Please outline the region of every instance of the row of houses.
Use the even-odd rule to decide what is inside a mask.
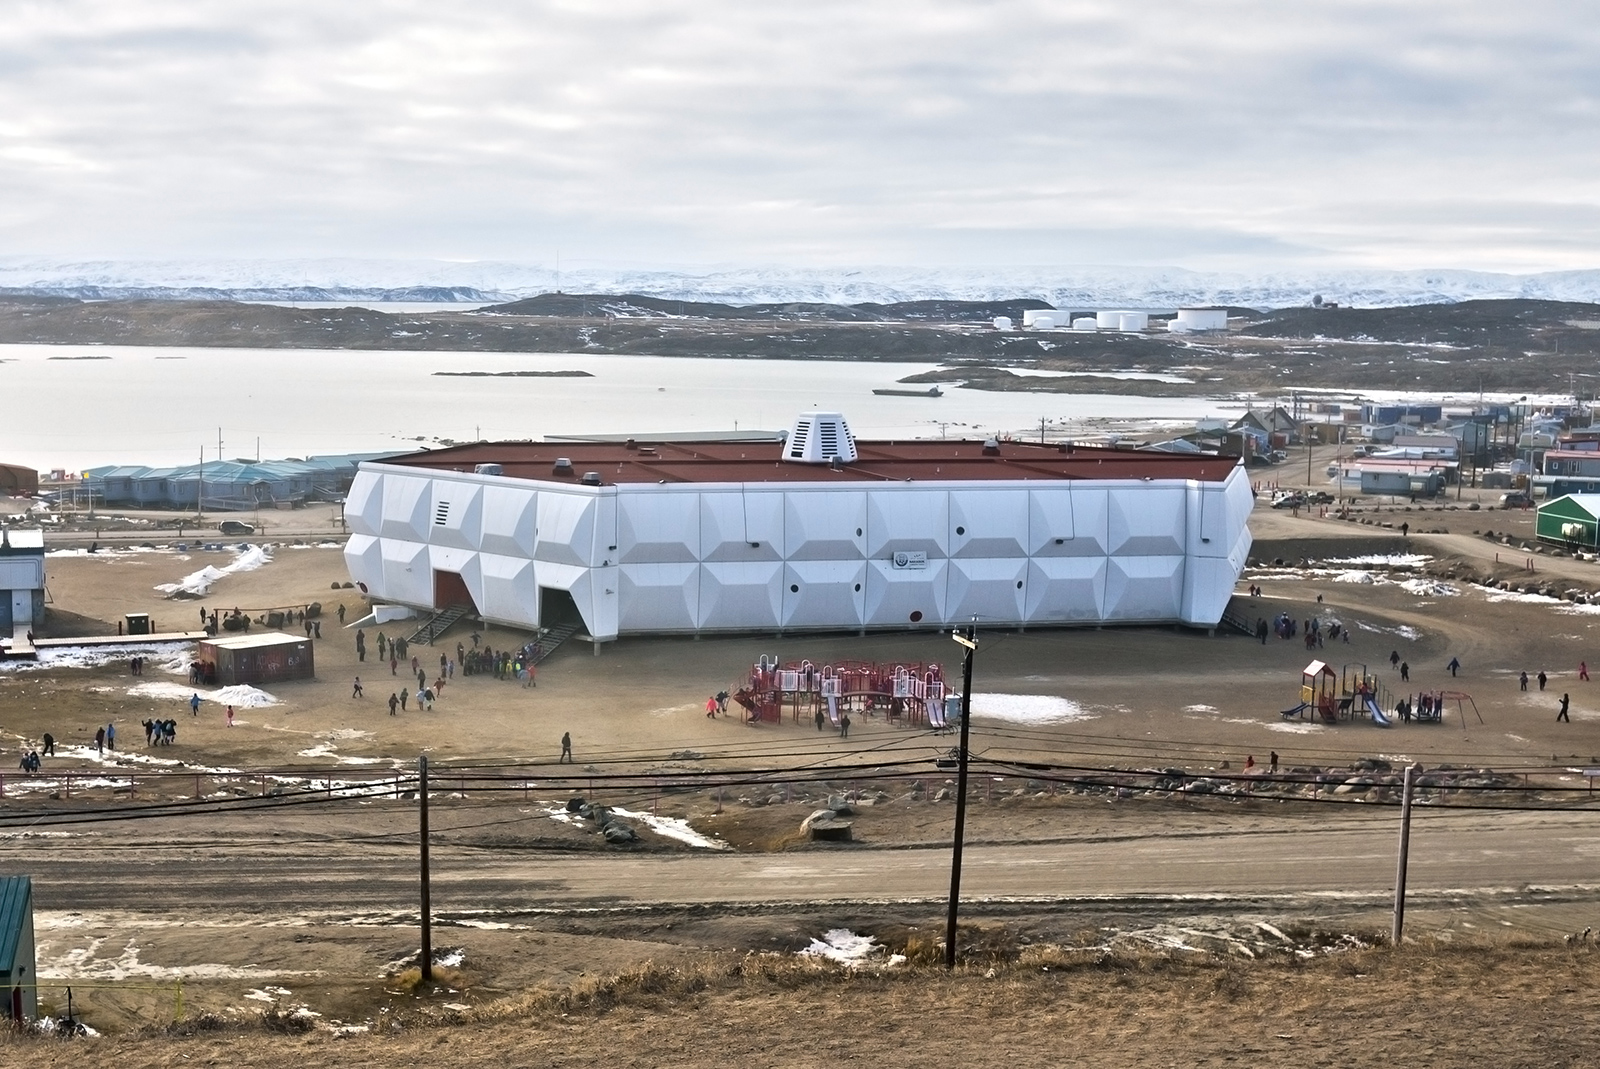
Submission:
[[[111,506],[223,510],[249,510],[261,507],[291,506],[317,500],[340,500],[348,490],[360,463],[389,455],[367,453],[265,461],[221,461],[175,467],[105,466],[83,472],[83,486],[96,502]]]

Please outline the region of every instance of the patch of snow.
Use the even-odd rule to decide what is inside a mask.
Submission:
[[[1203,704],[1193,704],[1184,707],[1184,712],[1199,713],[1215,713],[1219,711],[1216,707]]]
[[[176,583],[158,584],[154,589],[171,597],[179,595],[202,596],[209,594],[212,586],[228,575],[256,570],[270,562],[272,558],[264,545],[251,545],[242,549],[232,562],[219,568],[209,565],[184,577]]]
[[[733,849],[728,843],[710,837],[698,832],[684,819],[660,816],[613,807],[612,812],[627,819],[636,820],[644,824],[658,835],[680,841],[697,848],[724,851]]]
[[[1372,572],[1355,570],[1340,573],[1332,577],[1332,581],[1341,583],[1374,584],[1376,580]]]
[[[268,693],[252,686],[243,684],[226,687],[213,691],[162,681],[140,683],[128,688],[127,693],[130,697],[141,697],[188,702],[194,694],[198,693],[203,701],[247,709],[261,708],[279,704],[279,700]]]
[[[0,671],[35,671],[56,668],[95,668],[126,661],[133,656],[160,657],[173,657],[186,656],[193,651],[192,645],[185,642],[168,642],[152,644],[121,644],[75,647],[50,647],[39,649],[37,660],[0,660]],[[187,660],[182,671],[187,672]]]
[[[1022,695],[998,693],[972,694],[971,705],[973,717],[1028,724],[1066,723],[1096,718],[1095,714],[1089,713],[1077,703],[1063,697],[1044,695]]]
[[[1285,733],[1302,734],[1318,733],[1324,730],[1323,725],[1306,722],[1283,722],[1279,723],[1270,723],[1266,725],[1268,730]]]
[[[1328,558],[1325,563],[1331,565],[1365,565],[1420,566],[1432,560],[1432,556],[1415,554],[1373,554],[1368,555],[1340,558]]]
[[[826,931],[820,939],[813,939],[807,947],[797,953],[801,956],[822,958],[850,968],[856,968],[881,961],[890,966],[901,964],[906,960],[902,955],[886,955],[886,949],[872,936],[858,935],[845,927]]]

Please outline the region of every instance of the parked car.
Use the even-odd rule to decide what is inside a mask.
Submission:
[[[237,536],[249,536],[255,533],[254,525],[241,521],[231,520],[222,520],[219,524],[219,531],[224,535]]]
[[[1305,507],[1307,500],[1303,494],[1295,493],[1289,493],[1280,497],[1271,504],[1274,509],[1297,508]]]
[[[1310,495],[1308,499],[1311,504],[1332,504],[1335,500],[1333,495],[1324,491],[1318,491]]]
[[[1500,506],[1505,509],[1516,508],[1528,508],[1533,507],[1534,503],[1532,496],[1526,491],[1514,491],[1502,495],[1500,499]]]

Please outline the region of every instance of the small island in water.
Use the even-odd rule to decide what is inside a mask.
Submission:
[[[517,370],[496,372],[482,371],[437,371],[432,374],[436,376],[471,377],[560,377],[564,378],[581,377],[594,377],[590,372],[579,370]]]

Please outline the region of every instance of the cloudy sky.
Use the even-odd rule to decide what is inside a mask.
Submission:
[[[1222,269],[1365,267],[1537,271],[1600,266],[1600,20],[1581,2],[1286,0],[983,2],[684,0],[553,2],[546,0],[317,0],[10,0],[0,5],[0,255],[127,258],[352,256],[549,262],[661,264],[916,265],[1137,264]]]

